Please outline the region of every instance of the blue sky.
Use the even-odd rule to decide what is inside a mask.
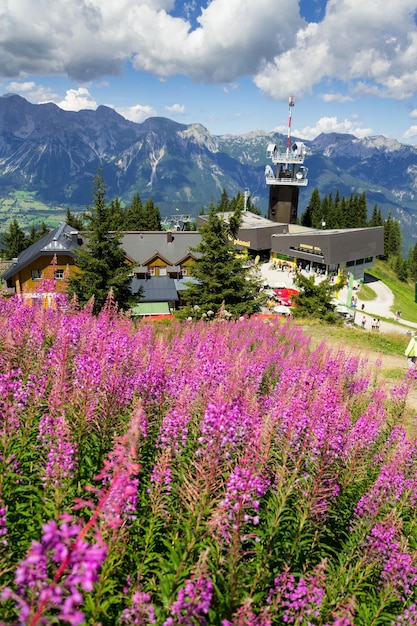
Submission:
[[[200,123],[213,134],[241,134],[256,130],[287,132],[288,96],[295,96],[291,134],[310,140],[323,132],[351,133],[359,137],[381,135],[417,146],[417,0],[248,0],[76,0],[53,0],[0,0],[0,93],[17,93],[34,103],[53,102],[67,110],[94,109],[103,104],[113,108],[126,118],[140,123],[150,116],[163,116],[185,124]]]

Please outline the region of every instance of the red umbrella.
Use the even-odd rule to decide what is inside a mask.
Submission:
[[[299,293],[296,289],[290,288],[283,288],[281,289],[274,289],[274,292],[278,297],[281,302],[281,303],[292,306],[292,296],[296,295]]]

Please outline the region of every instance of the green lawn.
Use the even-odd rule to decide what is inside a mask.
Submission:
[[[401,282],[396,276],[394,271],[390,268],[386,262],[377,260],[373,269],[367,271],[368,274],[384,282],[392,291],[394,295],[394,309],[393,314],[397,310],[401,310],[403,319],[405,319],[413,322],[417,322],[417,305],[415,302],[415,286],[414,282]]]

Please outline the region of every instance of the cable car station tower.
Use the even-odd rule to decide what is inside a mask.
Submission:
[[[292,95],[289,99],[289,110],[287,144],[285,152],[279,152],[276,144],[269,144],[267,148],[267,157],[272,161],[272,165],[267,165],[265,169],[266,184],[269,185],[269,196],[268,219],[277,222],[295,224],[297,219],[299,192],[300,187],[305,187],[308,183],[307,175],[308,171],[303,165],[306,151],[305,145],[301,142],[296,142],[291,145],[291,132],[292,110],[295,103]]]

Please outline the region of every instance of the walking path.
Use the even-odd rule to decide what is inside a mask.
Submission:
[[[413,329],[417,329],[417,324],[401,318],[397,320],[395,315],[392,310],[394,302],[394,297],[392,292],[385,284],[376,279],[369,285],[376,294],[376,298],[371,301],[363,301],[359,299],[357,301],[355,325],[360,326],[363,315],[365,318],[365,329],[371,330],[374,319],[384,318],[387,320],[393,320],[388,322],[384,321],[380,322],[380,331],[384,332],[411,333]],[[294,288],[293,278],[295,273],[278,269],[273,269],[273,265],[269,262],[259,266],[262,280],[272,288],[281,287]],[[338,293],[337,298],[341,305],[347,305],[348,287],[343,287]]]

